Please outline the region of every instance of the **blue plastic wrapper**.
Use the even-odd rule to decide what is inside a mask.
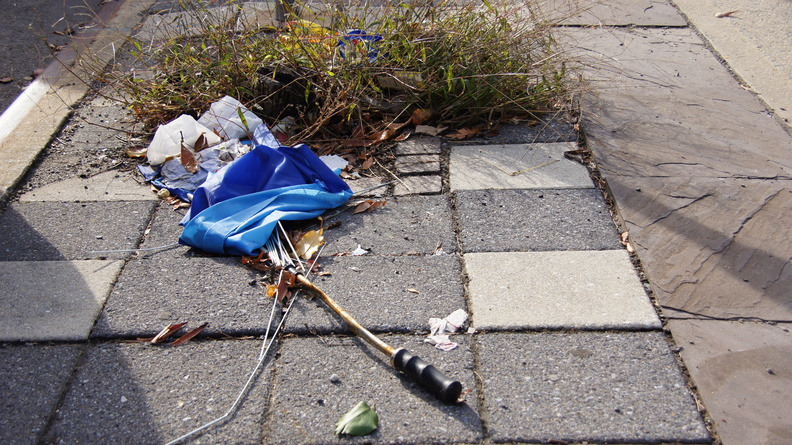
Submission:
[[[383,39],[382,35],[374,34],[368,34],[362,30],[351,30],[339,40],[338,45],[339,53],[343,59],[354,61],[359,58],[366,57],[369,63],[374,63],[380,56],[375,44]]]
[[[320,160],[306,145],[301,144],[294,147],[273,147],[259,144],[251,151],[211,176],[193,193],[192,206],[182,222],[184,228],[179,242],[212,253],[227,255],[255,255],[268,240],[279,220],[301,220],[315,218],[327,210],[343,205],[352,194],[348,185]],[[257,141],[273,141],[265,134],[255,135]]]

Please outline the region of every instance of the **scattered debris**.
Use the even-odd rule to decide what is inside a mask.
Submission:
[[[380,201],[366,200],[357,205],[352,213],[355,214],[365,212],[371,212],[385,205],[387,201]]]
[[[730,11],[717,13],[715,16],[717,18],[724,18],[731,17],[736,13],[740,11],[738,10],[732,10]]]
[[[342,435],[363,436],[371,433],[378,428],[378,416],[366,402],[361,401],[353,408],[340,418],[336,425],[335,434]]]
[[[433,318],[429,318],[430,333],[425,342],[435,345],[436,348],[445,351],[449,351],[454,349],[459,345],[450,340],[449,334],[455,333],[464,325],[468,318],[468,314],[462,309],[458,309],[443,319]]]
[[[164,343],[168,338],[172,336],[187,324],[185,321],[181,323],[170,324],[164,328],[154,337],[145,339],[139,339],[140,341],[144,341],[156,344]],[[193,338],[201,332],[204,328],[208,326],[208,322],[203,324],[185,334],[176,340],[170,343],[165,343],[171,346],[180,346]]]

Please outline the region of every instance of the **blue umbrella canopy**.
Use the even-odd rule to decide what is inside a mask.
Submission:
[[[217,172],[195,191],[190,210],[182,222],[184,228],[179,242],[212,253],[228,255],[254,255],[265,245],[279,220],[302,220],[317,217],[327,210],[343,205],[352,194],[350,187],[328,167],[304,143],[293,147],[272,147],[265,145],[258,145],[251,151]]]

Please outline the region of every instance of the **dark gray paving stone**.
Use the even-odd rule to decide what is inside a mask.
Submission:
[[[332,272],[331,276],[311,277],[314,284],[321,289],[367,329],[377,332],[406,332],[420,330],[429,331],[429,317],[443,318],[458,309],[466,307],[459,259],[454,255],[428,256],[382,257],[376,256],[340,257],[321,260],[322,270]],[[301,297],[293,306],[287,318],[287,332],[337,332],[349,332],[341,319],[317,299],[311,300]]]
[[[261,343],[257,341],[230,340],[222,341],[194,341],[178,347],[157,346],[146,344],[107,344],[92,346],[88,351],[46,437],[46,443],[78,444],[93,443],[165,443],[223,415],[230,407],[257,362]],[[195,444],[237,443],[242,444],[260,443],[261,419],[266,406],[269,370],[259,374],[237,413],[230,419],[212,428],[187,443]]]
[[[92,332],[92,337],[146,337],[154,335],[170,323],[189,322],[188,329],[205,322],[210,323],[203,333],[210,335],[226,334],[231,335],[263,334],[266,329],[272,303],[259,283],[260,273],[243,265],[238,258],[177,258],[155,257],[132,260],[126,266],[108,300]]]
[[[137,247],[147,225],[156,202],[133,201],[129,202],[39,203],[14,203],[0,215],[0,233],[13,234],[13,236],[0,237],[0,261],[30,261],[92,259],[103,257],[118,258],[131,255],[128,253],[112,254],[91,254],[90,251],[132,249]]]
[[[175,210],[164,202],[160,202],[154,214],[149,228],[140,247],[143,249],[155,249],[147,251],[140,251],[139,256],[143,258],[175,258],[208,257],[212,255],[185,245],[171,246],[175,243],[177,243],[184,227],[179,224],[186,212],[184,209]],[[169,246],[163,249],[157,249],[155,248]]]
[[[338,443],[471,443],[482,439],[481,422],[476,410],[477,395],[474,385],[473,362],[467,339],[459,335],[452,338],[460,343],[460,347],[450,352],[442,352],[423,342],[423,337],[399,336],[382,337],[385,341],[395,347],[405,347],[435,366],[449,377],[461,381],[466,389],[474,389],[467,396],[467,402],[456,405],[444,405],[409,379],[391,368],[386,357],[368,347],[358,338],[294,338],[284,340],[273,386],[273,392],[264,439],[265,443],[301,443],[305,444]],[[379,427],[373,434],[358,438],[338,438],[333,434],[337,420],[360,401],[366,401],[379,415]],[[338,378],[338,384],[330,380],[334,373]]]
[[[82,347],[69,345],[55,346],[16,345],[2,344],[0,348],[0,397],[2,409],[0,413],[0,436],[4,443],[25,444],[35,444],[43,433],[47,421],[54,412],[59,398],[65,389],[76,363]]]
[[[458,191],[455,196],[459,216],[460,236],[464,252],[548,251],[553,250],[600,250],[620,248],[619,239],[607,207],[598,190],[485,190],[481,191]]]
[[[478,370],[482,380],[488,430],[494,442],[571,442],[620,443],[709,442],[709,436],[662,333],[604,333],[580,332],[575,333],[501,334],[479,335],[477,339],[480,360]]]
[[[410,196],[387,200],[386,205],[372,212],[353,214],[348,211],[328,220],[327,224],[341,222],[339,227],[324,231],[327,244],[323,256],[354,251],[359,246],[379,255],[399,255],[412,253],[433,254],[440,245],[445,252],[454,252],[456,244],[450,214],[450,205],[448,196]]]

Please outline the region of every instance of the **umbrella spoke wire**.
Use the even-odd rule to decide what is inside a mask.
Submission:
[[[236,410],[240,406],[243,399],[246,395],[264,363],[269,351],[282,327],[293,304],[296,299],[297,292],[290,300],[284,311],[280,321],[270,337],[270,333],[277,304],[277,301],[273,301],[273,304],[261,349],[257,362],[235,400],[225,414],[167,443],[166,445],[174,445],[229,418]],[[288,262],[283,258],[289,258],[288,263],[292,263],[280,239],[277,235],[273,235],[268,241],[265,246],[273,263],[285,265]],[[283,275],[283,270],[281,270],[278,280],[279,285]],[[317,254],[317,260],[322,252],[323,246]],[[294,253],[294,249],[289,241],[289,245]],[[280,228],[285,233],[282,226],[278,223]],[[300,266],[304,270],[301,261]],[[274,254],[278,258],[273,258]],[[310,273],[309,269],[306,274]]]

